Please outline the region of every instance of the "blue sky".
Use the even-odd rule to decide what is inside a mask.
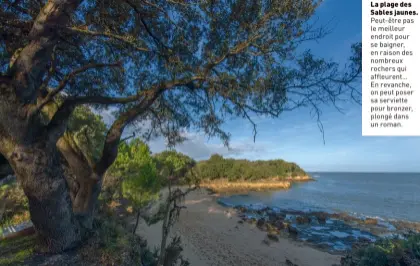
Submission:
[[[219,153],[226,157],[245,158],[252,160],[263,159],[275,159],[280,158],[297,163],[308,171],[342,171],[365,172],[420,172],[420,137],[363,137],[361,127],[361,105],[352,104],[344,107],[344,115],[331,107],[323,107],[322,121],[325,133],[325,144],[321,133],[318,128],[316,119],[311,117],[309,111],[303,109],[283,114],[278,120],[255,118],[258,126],[258,133],[255,144],[253,140],[252,126],[246,120],[236,120],[226,123],[225,129],[232,134],[231,145],[232,149],[228,150],[217,140],[208,141],[206,137],[198,134],[188,134],[189,140],[178,146],[177,150],[187,154],[196,159],[207,159],[212,153]],[[323,24],[329,22],[334,28],[332,33],[317,43],[311,43],[310,47],[315,54],[336,61],[343,62],[349,57],[351,44],[362,40],[361,30],[361,0],[325,0],[321,7],[317,10],[318,23]],[[153,151],[158,152],[165,149],[165,143],[161,138],[148,143]]]

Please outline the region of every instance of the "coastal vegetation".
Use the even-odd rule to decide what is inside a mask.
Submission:
[[[10,165],[7,169],[16,175],[27,198],[32,221],[39,237],[51,252],[59,252],[76,247],[90,232],[103,178],[117,157],[119,144],[125,129],[134,123],[140,125],[138,134],[143,140],[162,135],[169,147],[183,141],[185,130],[200,130],[208,136],[221,139],[225,146],[229,144],[230,134],[224,130],[223,124],[231,117],[244,118],[254,126],[254,136],[257,131],[252,117],[256,115],[277,118],[284,112],[307,106],[319,118],[321,105],[336,104],[341,100],[358,100],[361,94],[352,84],[359,81],[361,74],[361,44],[353,45],[349,63],[342,68],[339,64],[315,56],[309,51],[298,49],[303,43],[323,38],[329,30],[313,25],[311,19],[321,2],[309,0],[291,1],[202,1],[198,4],[173,1],[112,1],[90,0],[14,1],[4,0],[0,5],[2,37],[0,49],[0,162]],[[115,107],[114,118],[103,128],[102,141],[89,151],[77,148],[73,139],[67,136],[72,116],[81,106],[94,108],[95,112],[100,112],[111,106]],[[83,135],[93,137],[88,128],[94,125],[82,119]],[[93,146],[81,141],[78,146]],[[51,215],[56,219],[45,219]]]
[[[237,160],[229,158],[224,158],[220,155],[217,154],[213,155],[207,160],[200,161],[197,165],[196,170],[201,179],[206,180],[226,179],[229,181],[258,181],[270,179],[285,180],[291,178],[309,176],[306,172],[295,163],[285,161],[280,159],[276,160],[270,160],[262,161],[264,160],[253,161],[242,159]]]
[[[395,238],[387,239],[382,239],[375,243],[367,245],[362,248],[356,249],[348,255],[341,259],[341,266],[399,266],[420,265],[420,234],[414,233],[406,236],[406,239]]]
[[[308,174],[295,163],[285,161],[280,159],[263,161],[262,160],[254,161],[239,159],[224,158],[220,155],[214,154],[209,159],[198,162],[194,169],[197,176],[199,177],[201,186],[208,188],[216,192],[243,192],[255,190],[284,189],[290,188],[292,182],[301,181],[308,181],[313,179]]]
[[[150,200],[161,186],[168,186],[181,168],[177,161],[170,167],[160,167],[152,156],[138,157],[133,151],[138,148],[146,155],[145,146],[139,142],[124,144],[123,134],[128,127],[137,124],[136,134],[143,142],[155,137],[163,137],[170,148],[183,140],[185,130],[198,130],[229,145],[230,134],[224,130],[224,124],[230,117],[246,119],[254,127],[254,137],[257,132],[252,116],[279,117],[283,112],[305,107],[314,113],[320,123],[321,106],[328,104],[336,105],[341,100],[359,100],[361,93],[353,84],[359,82],[361,74],[361,43],[352,45],[349,61],[342,69],[339,64],[314,56],[310,50],[304,51],[298,48],[306,42],[320,39],[328,33],[327,29],[313,25],[311,19],[322,1],[313,0],[261,1],[201,1],[197,3],[170,1],[110,0],[61,0],[19,1],[5,0],[0,3],[0,26],[2,33],[0,46],[0,173],[14,175],[27,203],[27,209],[42,250],[51,254],[83,249],[83,243],[110,236],[95,224],[98,217],[106,224],[106,216],[97,216],[102,206],[110,206],[116,194],[131,199],[136,212]],[[99,242],[99,246],[103,245],[118,246],[129,251],[116,254],[137,257],[132,251],[125,237],[120,239],[111,229],[115,243]],[[273,172],[259,173],[249,167],[239,178],[252,181],[267,177]],[[104,123],[97,114],[109,111],[111,106],[115,108],[111,120]],[[294,172],[287,168],[276,174],[281,178]],[[243,165],[235,164],[239,174]],[[233,180],[234,172],[225,177]],[[205,172],[206,178],[215,176]],[[121,189],[115,192],[111,188]]]

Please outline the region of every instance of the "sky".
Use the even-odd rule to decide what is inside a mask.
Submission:
[[[217,153],[227,157],[255,160],[282,159],[295,162],[307,171],[372,172],[420,172],[420,137],[363,137],[361,126],[361,105],[355,104],[340,106],[345,109],[342,114],[332,107],[323,107],[321,119],[324,129],[324,135],[320,132],[316,119],[310,116],[310,110],[302,109],[282,114],[278,119],[273,119],[253,117],[257,125],[258,133],[254,144],[252,126],[247,120],[236,119],[225,124],[224,129],[232,134],[230,145],[232,149],[228,149],[218,140],[209,140],[203,135],[196,133],[188,133],[188,140],[176,147],[177,150],[190,156],[197,160],[208,159],[212,154]],[[328,23],[333,29],[332,33],[317,43],[311,43],[310,47],[314,54],[343,63],[350,55],[350,44],[361,41],[362,35],[361,0],[326,0],[317,11],[316,16],[320,25]],[[153,153],[166,149],[164,139],[155,139],[148,143]]]

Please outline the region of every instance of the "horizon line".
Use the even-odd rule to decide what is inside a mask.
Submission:
[[[379,174],[396,173],[413,174],[420,174],[420,172],[404,171],[333,171],[325,170],[319,171],[309,170],[305,170],[306,172],[311,173],[375,173]]]

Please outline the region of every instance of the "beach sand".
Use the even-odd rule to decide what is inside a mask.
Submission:
[[[207,191],[201,190],[190,193],[185,200],[186,209],[182,210],[180,218],[171,233],[181,235],[182,244],[184,249],[183,256],[189,260],[192,266],[226,266],[235,265],[246,266],[250,265],[273,266],[287,265],[310,266],[328,266],[339,264],[340,256],[334,255],[314,249],[301,243],[285,238],[280,237],[278,242],[270,241],[269,245],[262,242],[266,237],[266,233],[260,230],[253,225],[247,223],[239,224],[234,209],[225,208],[217,204],[215,195],[208,195]],[[138,228],[137,233],[146,239],[150,247],[159,246],[161,235],[161,222],[150,227],[141,221]]]

